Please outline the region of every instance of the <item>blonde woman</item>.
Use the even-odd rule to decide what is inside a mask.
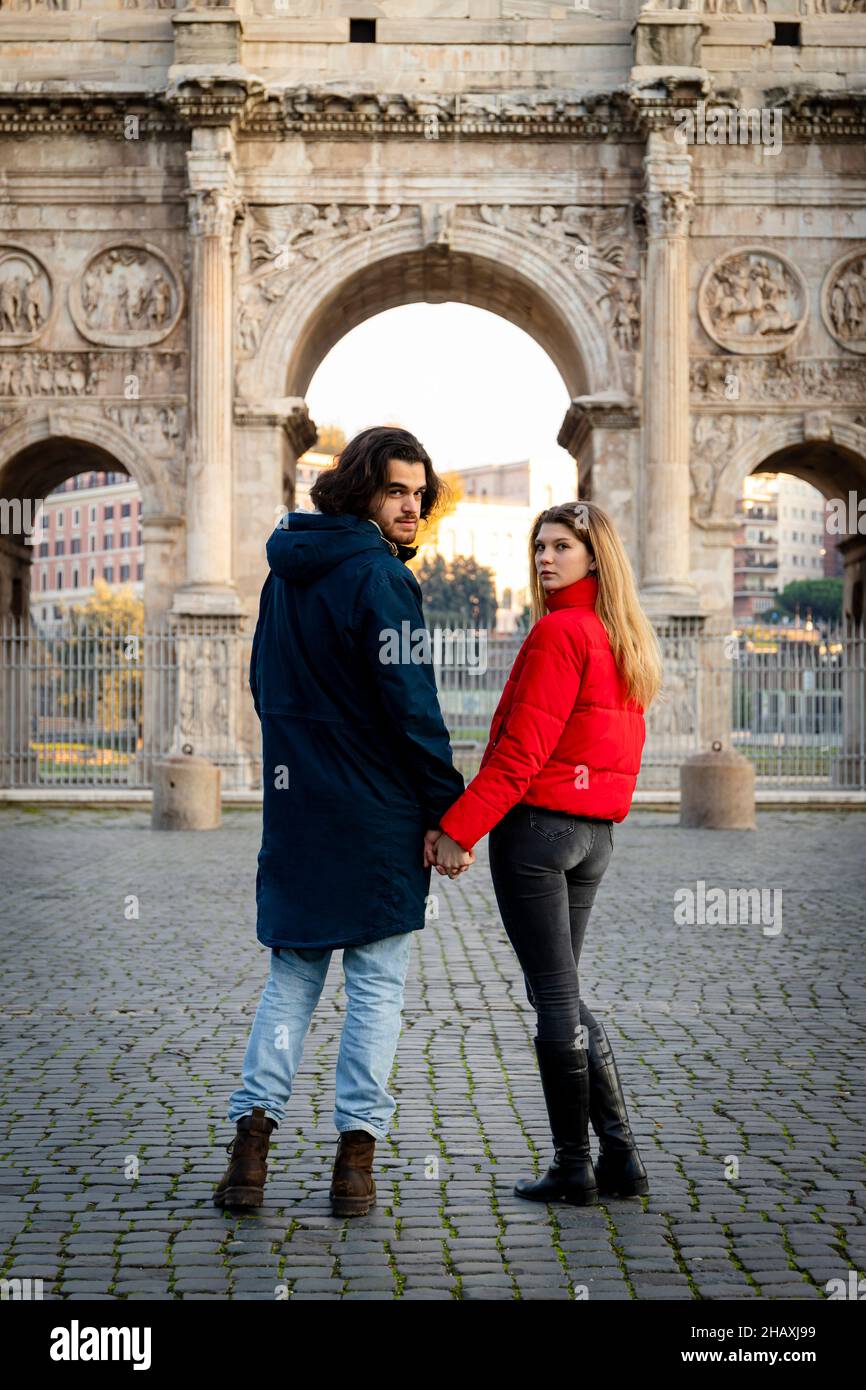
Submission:
[[[478,774],[440,820],[441,831],[428,832],[426,857],[440,872],[454,876],[466,868],[466,854],[488,830],[490,867],[502,921],[524,972],[528,996],[537,1014],[536,1052],[556,1155],[540,1180],[518,1179],[514,1191],[527,1199],[585,1205],[603,1195],[635,1196],[649,1192],[648,1178],[634,1140],[610,1044],[603,1027],[579,999],[578,962],[591,907],[613,851],[613,827],[629,813],[645,739],[644,713],[661,685],[661,662],[655,633],[641,608],[629,560],[609,516],[593,502],[574,502],[547,509],[535,520],[529,541],[533,625],[520,650],[492,720],[490,737]],[[597,1168],[592,1164],[587,1122],[591,1121],[601,1143]]]

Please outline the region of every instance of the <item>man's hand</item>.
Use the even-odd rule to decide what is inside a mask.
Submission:
[[[424,843],[424,868],[430,867],[436,864],[435,846],[443,833],[440,829],[431,829],[425,832]]]

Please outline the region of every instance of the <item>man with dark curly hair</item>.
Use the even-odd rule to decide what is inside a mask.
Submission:
[[[217,1206],[249,1207],[262,1205],[269,1137],[283,1118],[307,1032],[335,949],[342,949],[347,1003],[337,1062],[334,1120],[339,1135],[330,1195],[336,1215],[366,1214],[376,1197],[372,1166],[376,1138],[384,1138],[396,1103],[386,1088],[401,1031],[403,993],[413,933],[423,927],[439,818],[464,790],[440,711],[418,581],[407,567],[420,521],[432,513],[445,489],[420,441],[403,429],[375,426],[355,436],[310,491],[317,512],[288,512],[266,543],[270,572],[263,586],[250,666],[250,687],[263,733],[263,832],[256,884],[258,939],[271,949],[270,971],[246,1049],[241,1087],[230,1096],[227,1118],[238,1125],[230,1164],[213,1195]],[[467,869],[475,855],[468,851],[452,876]]]

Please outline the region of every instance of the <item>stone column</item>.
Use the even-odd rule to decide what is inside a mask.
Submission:
[[[644,606],[653,616],[666,617],[693,614],[699,610],[697,591],[689,575],[690,528],[688,236],[693,196],[689,188],[691,158],[668,144],[661,132],[651,132],[644,161],[647,240],[643,380],[643,467],[641,521],[642,539],[641,587]]]
[[[226,126],[195,128],[188,157],[191,255],[190,333],[191,337],[190,421],[186,490],[186,581],[176,595],[172,612],[182,615],[215,617],[237,614],[241,609],[232,574],[232,423],[233,377],[232,323],[232,242],[234,226],[242,206],[235,189],[233,163],[233,136]]]
[[[166,707],[172,715],[171,753],[190,752],[221,766],[223,789],[248,786],[256,772],[242,746],[240,705],[247,651],[242,629],[244,614],[234,577],[233,458],[233,246],[235,226],[244,210],[234,182],[234,138],[227,124],[194,126],[188,160],[191,255],[190,332],[190,425],[186,485],[186,580],[175,593],[170,615],[174,628],[170,666],[172,683]]]
[[[578,397],[571,401],[556,441],[576,459],[579,472],[579,495],[598,503],[610,516],[624,545],[636,575],[638,574],[639,534],[636,499],[637,449],[639,414],[637,403],[626,394],[610,392]]]

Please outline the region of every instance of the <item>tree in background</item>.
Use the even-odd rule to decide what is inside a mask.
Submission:
[[[79,629],[103,629],[112,625],[128,632],[141,633],[143,629],[144,611],[143,601],[135,596],[128,585],[110,586],[104,579],[97,577],[94,582],[93,591],[84,604],[70,605],[68,611],[70,619]]]
[[[480,566],[473,557],[459,556],[449,563],[440,554],[432,554],[423,558],[415,572],[423,592],[425,618],[429,626],[461,626],[477,628],[492,628],[495,624],[497,604],[493,572],[487,567]]]
[[[419,555],[409,562],[409,567],[417,576],[419,563],[424,559],[424,552],[430,553],[437,546],[441,522],[455,511],[457,505],[464,495],[463,481],[457,472],[447,472],[438,475],[445,485],[441,499],[434,513],[426,519],[420,522],[415,544],[419,547]]]
[[[79,669],[83,677],[60,699],[65,713],[85,725],[89,722],[103,730],[118,730],[140,726],[142,695],[142,653],[144,622],[144,605],[127,584],[114,588],[96,577],[93,592],[83,604],[71,605],[68,610],[68,631],[53,643],[54,656]]]
[[[831,621],[840,619],[842,614],[843,582],[840,577],[792,581],[777,595],[774,607],[759,617],[763,620],[795,615],[798,611],[804,620],[809,610],[814,619]]]
[[[323,425],[318,431],[317,439],[313,449],[320,453],[334,455],[338,454],[347,442],[345,432],[339,427],[335,425]]]

